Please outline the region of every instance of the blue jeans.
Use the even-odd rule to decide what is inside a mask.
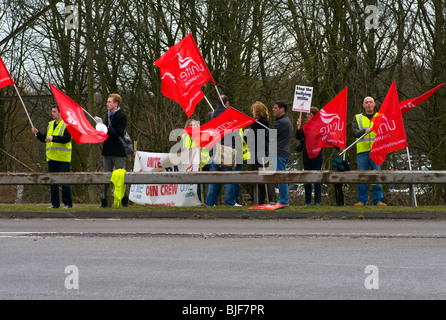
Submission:
[[[279,200],[278,204],[289,205],[289,189],[288,184],[278,184],[279,194]],[[287,163],[288,163],[289,157],[272,157],[274,169],[277,171],[285,171]]]
[[[221,184],[208,184],[208,192],[205,204],[208,206],[214,206],[217,202],[219,198],[221,189]],[[235,184],[225,184],[225,204],[229,206],[234,206],[236,202],[236,192],[237,192]],[[214,172],[215,171],[233,171],[233,169],[229,167],[221,166],[214,164],[212,159],[210,166],[210,170]]]
[[[239,199],[241,195],[241,184],[234,184],[233,187],[234,185],[235,198],[235,202],[240,203],[240,199]],[[242,171],[243,167],[243,164],[237,164],[233,171]]]
[[[357,154],[357,170],[380,170],[382,166],[377,166],[374,161],[370,159],[370,151]],[[368,200],[368,184],[357,184],[357,196],[358,202],[362,203],[362,204],[366,205]],[[383,200],[382,185],[380,184],[372,184],[372,190],[373,204],[375,205]]]

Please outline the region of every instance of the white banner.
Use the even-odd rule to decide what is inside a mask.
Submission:
[[[132,184],[130,190],[129,199],[133,202],[137,204],[149,206],[200,206],[201,202],[198,199],[197,190],[197,184]],[[198,171],[199,156],[195,148],[190,152],[184,152],[180,156],[176,154],[162,153],[153,153],[138,151],[136,153],[133,172],[174,172],[178,171],[183,172],[187,172]]]
[[[293,111],[301,112],[305,112],[307,113],[310,111],[312,99],[313,89],[313,87],[299,86],[298,84],[295,88],[293,106]]]

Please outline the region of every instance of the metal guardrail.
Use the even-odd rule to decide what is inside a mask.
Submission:
[[[254,184],[302,183],[357,184],[361,183],[374,184],[446,184],[446,171],[383,171],[348,171],[344,172],[332,171],[281,171],[273,172],[269,171],[263,172],[252,171],[228,172],[125,172],[125,184],[175,184],[218,183],[222,184],[229,183]],[[0,185],[32,185],[69,184],[73,185],[86,184],[109,184],[112,172],[81,172],[59,173],[34,173],[0,173]]]

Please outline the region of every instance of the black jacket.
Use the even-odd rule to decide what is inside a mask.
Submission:
[[[255,161],[257,162],[259,158],[264,157],[269,157],[269,130],[263,126],[270,128],[270,124],[267,118],[263,117],[256,120],[262,124],[255,122],[251,125],[250,129],[254,131],[254,138],[252,141],[250,136],[249,139],[249,146],[254,147],[255,152],[254,157],[255,155]],[[259,144],[258,140],[260,135],[260,132],[262,132],[265,139],[265,145],[259,148]],[[260,125],[263,124],[264,126]]]
[[[296,139],[300,141],[301,140],[305,139],[304,130],[303,132],[302,126],[301,128],[296,130],[296,134],[295,135]],[[306,153],[307,153],[306,145],[304,142],[303,147],[303,152]]]
[[[111,117],[110,125],[108,119],[108,113],[105,117],[104,123],[108,129],[108,138],[103,142],[103,146],[102,155],[107,156],[124,157],[126,156],[124,148],[122,144],[119,139],[120,136],[123,137],[126,128],[127,122],[127,118],[125,114],[121,110],[117,110]]]

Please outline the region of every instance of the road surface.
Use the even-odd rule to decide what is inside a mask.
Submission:
[[[120,299],[177,300],[253,300],[399,299],[446,299],[446,221],[442,220],[258,220],[126,219],[122,220],[90,219],[38,219],[24,220],[0,219],[0,299]]]

